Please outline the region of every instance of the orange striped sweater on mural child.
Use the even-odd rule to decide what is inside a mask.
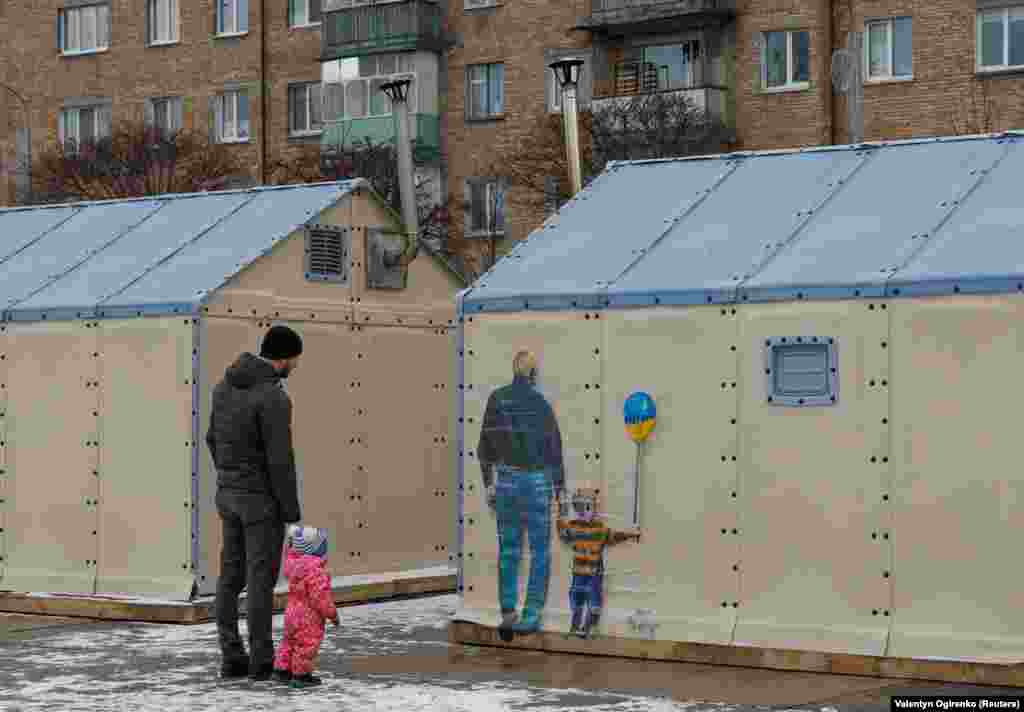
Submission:
[[[606,523],[599,510],[600,490],[580,488],[574,491],[572,503],[575,516],[569,520],[559,516],[557,527],[560,538],[573,548],[572,580],[569,593],[572,616],[571,632],[581,637],[590,637],[601,618],[603,595],[604,554],[606,548],[628,540],[640,541],[640,530],[625,532],[613,531]]]

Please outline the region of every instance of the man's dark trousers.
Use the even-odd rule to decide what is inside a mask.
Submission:
[[[244,660],[247,656],[238,629],[238,598],[244,586],[247,593],[247,623],[249,634],[249,662],[251,671],[271,667],[274,657],[272,634],[273,592],[280,571],[285,525],[272,498],[264,494],[222,489],[217,493],[216,502],[223,526],[223,541],[221,571],[217,589],[216,610],[220,646],[226,661]]]

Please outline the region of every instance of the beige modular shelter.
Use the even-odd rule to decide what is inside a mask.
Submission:
[[[4,311],[0,342],[0,588],[8,591],[141,595],[181,601],[213,592],[219,567],[220,526],[213,502],[216,477],[205,441],[212,388],[241,351],[257,352],[261,336],[272,323],[290,324],[304,338],[304,360],[286,384],[295,404],[293,428],[304,522],[331,530],[330,568],[334,575],[398,572],[449,564],[455,505],[450,483],[453,321],[458,278],[435,253],[422,252],[406,266],[391,266],[404,241],[397,218],[362,180],[343,182],[0,210],[0,297]]]
[[[893,659],[1012,666],[1024,662],[1024,579],[1014,561],[1024,533],[1024,471],[1018,410],[1024,399],[1024,200],[1024,133],[615,164],[459,297],[460,413],[460,597],[456,638],[497,641],[491,630],[499,623],[497,523],[484,501],[477,448],[487,398],[512,379],[512,355],[526,347],[540,357],[539,387],[554,407],[563,442],[567,487],[600,487],[608,526],[630,531],[638,472],[641,540],[605,549],[604,612],[595,639],[563,642],[569,629],[571,550],[552,534],[550,584],[540,635],[517,638],[514,645],[642,656],[878,673]],[[639,453],[624,426],[624,402],[634,392],[647,392],[656,403],[656,426]],[[933,675],[978,680],[963,666]],[[528,557],[523,556],[519,584],[525,590]],[[1020,672],[999,679],[1024,684]]]

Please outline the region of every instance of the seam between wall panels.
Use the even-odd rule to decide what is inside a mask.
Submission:
[[[106,505],[104,487],[106,479],[103,466],[104,436],[102,428],[105,417],[95,417],[93,471],[96,487],[96,500],[94,526],[98,536],[93,537],[95,559],[93,563],[92,580],[92,593],[96,594],[99,588],[98,559],[101,553],[101,540],[104,536],[102,529],[102,513]],[[103,369],[104,353],[103,329],[98,321],[87,320],[83,322],[75,322],[93,330],[92,349],[99,355],[94,358],[94,367],[92,371],[96,388],[94,406],[97,413],[104,416],[104,400],[105,382]]]
[[[890,273],[885,280],[885,292],[888,297],[890,285],[897,273],[904,270],[925,251],[935,238],[936,235],[963,205],[989,177],[992,173],[1012,151],[1017,142],[1015,135],[997,140],[999,144],[1006,143],[1005,148],[987,168],[977,170],[978,175],[972,183],[957,197],[952,200],[950,205],[936,224],[926,233],[927,237],[904,259],[902,263],[890,269]]]
[[[837,179],[832,187],[819,202],[804,213],[802,219],[792,231],[789,236],[776,246],[772,252],[758,264],[755,265],[752,271],[736,284],[735,297],[739,301],[741,291],[748,282],[758,276],[776,259],[799,241],[807,226],[820,212],[831,201],[849,184],[869,161],[876,155],[875,147],[865,146],[856,150],[861,160],[849,171],[842,177]]]
[[[0,265],[2,265],[11,259],[19,255],[37,243],[48,234],[61,227],[67,222],[84,210],[84,208],[73,208],[74,212],[65,218],[49,228],[9,255],[0,258]]]
[[[743,455],[744,444],[741,438],[741,424],[740,420],[742,399],[741,395],[744,384],[740,377],[741,373],[741,350],[739,346],[741,335],[740,329],[741,319],[738,311],[739,307],[734,307],[735,317],[732,338],[736,348],[733,359],[734,377],[739,387],[735,389],[733,399],[733,416],[735,420],[733,430],[736,458],[736,467],[733,473],[733,491],[738,496],[734,497],[736,524],[741,533],[745,530],[742,519],[742,509],[743,495],[741,473],[744,460]],[[743,574],[745,570],[743,554],[742,536],[737,538],[736,560],[739,566],[735,581],[736,587],[736,600],[744,605]],[[735,608],[729,640],[731,645],[735,644],[737,630],[741,613]]]
[[[61,273],[45,281],[37,288],[18,300],[9,303],[7,307],[12,307],[31,298],[56,283],[69,274],[85,264],[94,257],[108,248],[141,225],[162,209],[169,201],[158,202],[157,206],[138,221],[132,224],[94,250],[89,250],[84,256]],[[42,308],[40,311],[45,314],[47,310]]]
[[[607,289],[622,279],[635,267],[646,258],[676,227],[698,207],[729,177],[744,163],[742,158],[724,158],[728,165],[725,169],[697,198],[692,200],[674,214],[664,219],[667,226],[648,246],[640,249],[640,255],[634,259],[615,277],[611,281],[597,284],[607,293]]]
[[[465,349],[464,300],[470,289],[456,296],[456,353],[455,353],[457,373],[456,444],[458,493],[457,524],[457,550],[456,554],[457,570],[457,591],[460,598],[464,600],[463,592],[464,582],[464,527],[463,523],[466,492],[465,488],[464,453],[465,430],[464,425],[465,403],[465,392],[464,388],[465,372],[464,347]]]
[[[191,395],[192,407],[192,433],[193,449],[191,455],[191,497],[192,501],[191,520],[191,551],[193,584],[192,595],[197,594],[198,580],[200,573],[199,538],[200,495],[199,484],[200,426],[199,416],[200,410],[200,358],[201,340],[199,318],[192,317],[192,391]]]
[[[884,491],[889,493],[888,512],[883,511],[883,516],[888,515],[884,521],[885,529],[889,534],[888,539],[886,569],[898,574],[895,570],[895,539],[894,535],[895,525],[893,509],[893,493],[894,477],[893,468],[896,463],[893,450],[893,394],[898,385],[893,378],[893,367],[894,351],[897,347],[893,339],[893,309],[886,309],[887,314],[884,334],[888,345],[885,363],[890,386],[887,390],[886,403],[886,415],[887,421],[884,437],[885,447],[889,457],[889,466],[886,471],[883,483]],[[883,651],[883,656],[889,657],[894,623],[897,612],[895,608],[895,574],[888,579],[887,603],[890,613]]]
[[[214,228],[252,202],[261,193],[254,193],[246,200],[228,212],[216,219],[205,227],[201,228],[196,234],[183,240],[172,252],[157,260],[121,287],[101,298],[97,304],[97,308],[108,302],[126,291],[156,269],[178,255],[186,248],[200,239]]]

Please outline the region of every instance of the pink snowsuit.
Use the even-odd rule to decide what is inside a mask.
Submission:
[[[324,634],[326,621],[335,619],[337,611],[331,592],[330,578],[326,570],[326,559],[301,553],[289,547],[282,572],[289,581],[289,592],[284,624],[284,635],[275,657],[274,669],[288,671],[295,675],[311,674]]]

